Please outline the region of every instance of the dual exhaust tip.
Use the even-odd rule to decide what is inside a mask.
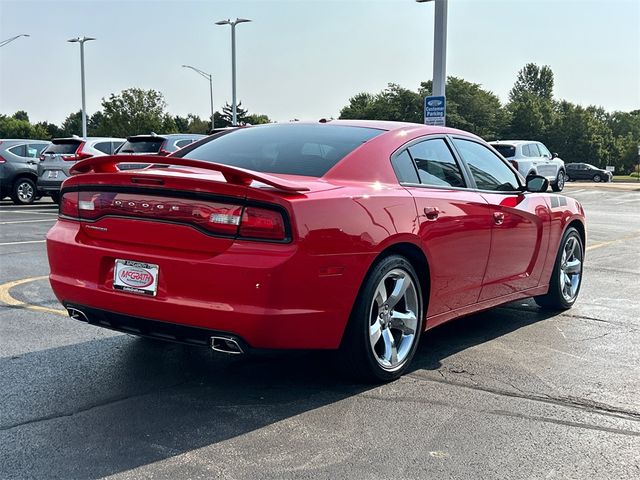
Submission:
[[[235,355],[244,354],[243,350],[236,340],[230,337],[220,336],[212,336],[210,339],[210,348],[215,351]],[[72,307],[68,307],[67,312],[71,318],[88,323],[89,321],[85,313],[77,308]]]

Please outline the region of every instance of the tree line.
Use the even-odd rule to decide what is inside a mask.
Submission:
[[[616,173],[630,173],[637,163],[637,149],[640,144],[640,109],[629,112],[607,112],[603,108],[594,106],[583,107],[564,100],[556,100],[553,96],[554,76],[550,67],[530,63],[521,69],[511,90],[506,104],[502,104],[496,95],[477,84],[452,76],[448,77],[446,86],[447,102],[447,126],[472,132],[487,140],[523,139],[542,141],[552,152],[557,152],[565,162],[587,162],[602,168],[608,165],[616,166]],[[423,123],[423,98],[431,94],[432,82],[421,82],[417,92],[391,83],[383,91],[373,94],[364,92],[353,96],[339,114],[341,119],[354,119],[358,118],[403,121]]]
[[[166,110],[167,105],[161,92],[153,90],[145,90],[137,88],[131,88],[102,99],[101,109],[87,117],[87,136],[123,137],[154,132],[161,134],[174,133],[190,133],[207,134],[212,130],[210,118],[203,119],[196,115],[189,113],[186,117],[170,115]],[[11,115],[0,115],[0,138],[50,139],[82,134],[82,118],[81,111],[73,112],[59,125],[47,122],[31,123],[27,112],[19,111]],[[267,123],[271,121],[268,116],[260,114],[250,114],[240,103],[237,108],[237,123],[241,125]],[[214,123],[216,128],[229,127],[232,123],[232,108],[227,103],[221,110],[214,113]]]
[[[524,139],[542,141],[552,152],[557,152],[565,162],[587,162],[602,168],[608,165],[616,166],[616,173],[630,173],[637,163],[637,149],[640,144],[640,110],[607,112],[603,108],[594,106],[583,107],[567,101],[555,99],[553,95],[554,77],[551,67],[529,63],[520,70],[505,105],[492,92],[475,83],[451,76],[447,80],[447,125],[472,132],[488,140]],[[138,134],[159,133],[209,133],[211,120],[190,114],[185,117],[169,115],[163,95],[159,91],[131,88],[102,99],[101,109],[88,118],[88,135],[122,137]],[[370,119],[403,121],[423,123],[423,98],[431,94],[432,81],[421,82],[417,92],[392,83],[378,93],[360,93],[352,97],[340,112],[340,119]],[[73,112],[59,125],[46,122],[31,123],[26,112],[20,111],[11,116],[0,115],[0,138],[30,138],[47,139],[81,134],[81,112]],[[267,115],[250,113],[239,104],[238,111],[238,124],[255,124],[271,122]],[[216,127],[231,126],[231,106],[227,104],[214,115]]]

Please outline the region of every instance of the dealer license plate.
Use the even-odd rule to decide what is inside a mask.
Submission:
[[[157,292],[157,285],[159,270],[158,265],[139,262],[129,260],[117,259],[115,263],[113,287],[114,289],[132,293],[155,296]]]
[[[57,170],[49,170],[47,176],[48,179],[57,179],[59,171]]]

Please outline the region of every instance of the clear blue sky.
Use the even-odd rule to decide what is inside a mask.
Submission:
[[[164,93],[170,113],[184,115],[191,112],[208,117],[208,81],[179,66],[187,63],[213,73],[216,109],[231,98],[230,28],[213,25],[218,19],[245,17],[255,21],[237,27],[238,96],[251,112],[264,113],[278,121],[336,116],[351,96],[362,91],[377,92],[391,81],[412,89],[432,76],[433,4],[418,4],[411,0],[292,0],[122,1],[106,0],[62,1],[0,0],[0,40],[22,33],[31,34],[0,49],[0,113],[11,114],[20,108],[28,112],[32,120],[58,122],[80,108],[79,47],[65,40],[82,34],[99,39],[86,44],[87,106],[89,113],[99,110],[101,98],[130,87],[153,88]],[[449,0],[448,73],[481,84],[505,101],[518,71],[526,62],[550,65],[555,73],[555,96],[584,105],[595,104],[614,111],[640,109],[640,0]]]

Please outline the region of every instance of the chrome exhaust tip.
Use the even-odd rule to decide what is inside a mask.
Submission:
[[[237,341],[230,337],[212,336],[210,345],[213,350],[219,352],[230,354],[243,354],[244,352],[240,346]]]
[[[69,307],[67,311],[70,317],[74,319],[86,322],[88,322],[88,319],[85,313],[75,308]]]

